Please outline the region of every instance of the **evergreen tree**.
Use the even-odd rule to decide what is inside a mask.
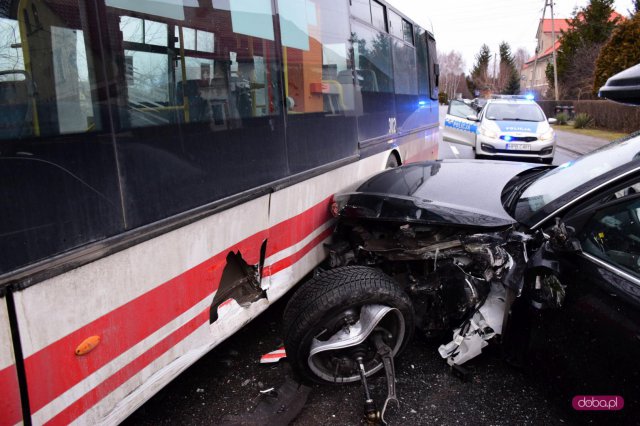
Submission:
[[[491,53],[489,47],[485,44],[483,44],[479,52],[475,57],[476,61],[472,70],[470,77],[467,81],[468,88],[475,96],[475,91],[483,91],[489,89],[489,82],[490,78],[488,72],[489,63],[491,58]]]
[[[561,31],[560,46],[557,52],[557,71],[559,85],[566,97],[576,97],[583,93],[591,92],[591,83],[585,88],[585,82],[592,82],[595,58],[600,48],[608,39],[619,19],[611,19],[614,0],[591,0],[586,7],[575,12],[573,18],[569,20],[569,27],[567,31]],[[552,78],[548,80],[550,86],[554,83]]]
[[[498,85],[497,89],[502,93],[509,94],[518,94],[520,91],[520,77],[515,65],[515,61],[510,47],[508,43],[503,41],[499,46],[500,60],[500,75],[498,81]]]
[[[610,39],[602,48],[596,62],[594,76],[593,90],[595,95],[611,76],[625,69],[640,63],[640,13],[636,12],[633,17],[620,23],[613,32]]]

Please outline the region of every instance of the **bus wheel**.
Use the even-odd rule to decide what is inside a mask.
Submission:
[[[284,340],[288,361],[301,379],[319,383],[340,383],[360,381],[358,369],[359,362],[363,363],[367,377],[384,368],[374,342],[381,340],[392,350],[394,357],[406,346],[414,329],[414,310],[410,299],[394,280],[377,269],[360,266],[348,266],[331,270],[311,279],[299,288],[288,303],[284,315]]]

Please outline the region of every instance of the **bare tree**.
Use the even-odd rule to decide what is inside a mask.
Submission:
[[[440,91],[446,93],[449,99],[455,98],[456,94],[462,92],[461,87],[464,83],[464,68],[465,64],[461,53],[457,51],[451,51],[446,53],[438,52],[438,59],[440,66]]]
[[[514,62],[517,72],[521,72],[524,64],[531,56],[531,55],[525,48],[521,47],[516,50],[516,51],[514,55]]]

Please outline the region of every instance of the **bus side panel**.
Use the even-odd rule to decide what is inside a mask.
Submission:
[[[403,164],[421,161],[434,160],[438,158],[439,132],[439,128],[436,126],[428,129],[407,135],[398,139],[398,146]]]
[[[270,278],[268,297],[271,302],[277,299],[316,267],[327,255],[323,243],[330,241],[333,229],[334,220],[330,213],[330,207],[334,194],[355,190],[357,186],[370,176],[384,169],[391,151],[385,151],[287,188],[272,194],[270,217],[271,229],[265,264],[265,269]],[[298,218],[293,228],[286,229],[281,225],[290,214],[295,214]]]
[[[245,310],[233,301],[218,309],[218,319],[210,325],[210,308],[230,252],[238,252],[248,265],[259,263],[261,243],[268,238],[268,216],[269,196],[264,196],[191,224],[28,288],[15,294],[16,311],[24,355],[27,384],[34,423],[66,424],[70,422],[93,423],[108,419],[119,421],[185,368],[268,306],[265,298]],[[74,354],[92,336],[100,337],[100,344],[84,355]],[[139,389],[137,402],[126,397]]]
[[[8,312],[7,311],[6,298],[2,297],[0,301],[0,389],[3,397],[0,397],[0,426],[6,426],[18,424],[22,424],[22,413],[20,393],[12,342]]]

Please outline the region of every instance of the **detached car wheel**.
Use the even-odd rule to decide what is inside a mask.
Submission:
[[[414,329],[414,314],[412,302],[394,280],[377,269],[359,266],[347,266],[326,272],[306,282],[298,289],[289,302],[284,312],[284,341],[288,359],[294,370],[303,380],[321,383],[337,383],[354,382],[361,379],[358,371],[359,361],[363,364],[367,377],[384,368],[376,347],[382,341],[391,349],[394,356],[405,348]]]

